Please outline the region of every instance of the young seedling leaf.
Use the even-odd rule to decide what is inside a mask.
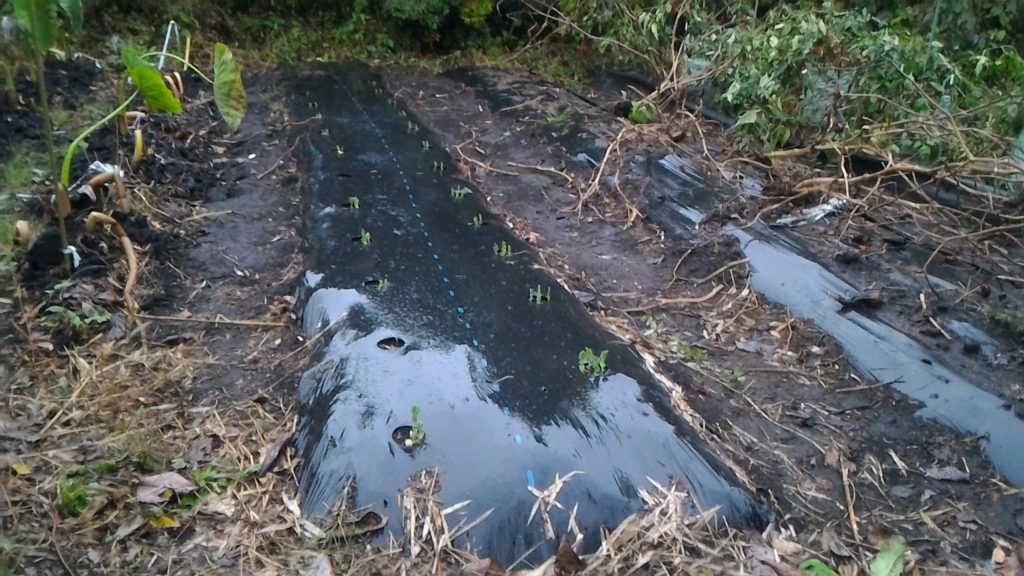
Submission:
[[[32,47],[37,54],[44,55],[53,47],[55,41],[54,22],[55,17],[54,10],[54,3],[50,0],[12,0],[15,18],[27,33]]]
[[[126,47],[122,53],[122,60],[133,82],[145,101],[148,108],[153,112],[168,112],[174,114],[181,112],[181,103],[171,92],[164,82],[162,75],[154,68],[148,65],[134,49]]]
[[[80,31],[83,25],[83,12],[81,0],[59,0],[59,4],[70,22],[73,30]]]
[[[246,96],[239,69],[229,48],[222,43],[217,43],[215,49],[214,76],[214,99],[218,109],[228,128],[232,133],[238,128],[245,114],[246,108]]]
[[[869,566],[871,576],[900,576],[903,572],[905,556],[908,550],[906,546],[896,542],[878,553],[871,562]]]

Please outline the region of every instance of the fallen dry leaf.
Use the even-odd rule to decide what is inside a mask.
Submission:
[[[172,517],[164,515],[152,518],[149,522],[153,526],[160,529],[180,527],[180,523]]]
[[[196,484],[175,472],[167,472],[148,476],[143,478],[136,492],[136,497],[140,502],[157,504],[165,502],[173,494],[187,494],[197,489]]]
[[[575,552],[567,539],[563,537],[556,554],[554,565],[556,575],[563,576],[574,574],[583,570],[584,566],[578,555]]]
[[[970,478],[967,473],[952,466],[946,466],[942,467],[932,467],[925,470],[925,476],[931,479],[949,482],[968,482]]]
[[[324,553],[319,553],[314,558],[309,567],[305,570],[301,572],[301,576],[334,576],[333,568],[330,560]]]
[[[795,557],[802,555],[804,550],[803,546],[794,542],[787,540],[781,536],[774,533],[771,537],[771,543],[773,548],[782,556]]]
[[[478,559],[463,566],[458,573],[459,576],[505,576],[507,573],[498,562],[490,558]]]

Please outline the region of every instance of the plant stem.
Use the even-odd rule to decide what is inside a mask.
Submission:
[[[142,58],[149,58],[163,56],[182,63],[185,67],[193,71],[202,79],[209,84],[213,84],[213,81],[200,70],[185,59],[174,54],[162,52],[151,52],[142,55]]]
[[[15,74],[15,67],[4,62],[0,61],[0,73],[4,74],[5,95],[6,105],[12,108],[16,107],[18,102]]]
[[[69,276],[71,270],[70,254],[64,253],[68,245],[68,237],[64,209],[70,205],[66,185],[57,180],[57,156],[52,131],[52,126],[45,75],[45,63],[43,54],[36,52],[36,68],[35,73],[40,99],[40,107],[42,114],[44,136],[46,142],[51,173],[54,184],[54,193],[57,197],[56,210],[60,240],[60,249],[63,256],[63,272]]]
[[[71,163],[74,153],[89,136],[98,129],[125,111],[125,110],[138,94],[138,91],[134,91],[129,97],[110,113],[102,119],[89,127],[79,135],[75,139],[69,146],[64,158],[61,173],[61,182],[65,188],[69,184]]]

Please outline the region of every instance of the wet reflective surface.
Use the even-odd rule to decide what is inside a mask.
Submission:
[[[611,527],[638,508],[637,489],[648,486],[646,476],[662,483],[676,478],[693,493],[696,508],[718,507],[731,525],[761,524],[765,511],[701,445],[687,425],[670,409],[664,392],[633,351],[602,331],[574,298],[541,269],[528,249],[488,213],[472,189],[457,194],[448,159],[388,97],[375,75],[362,66],[335,66],[297,76],[289,80],[293,117],[323,114],[320,120],[298,126],[306,202],[306,236],[314,269],[306,277],[310,293],[303,324],[309,336],[330,325],[335,331],[299,384],[303,409],[296,441],[304,464],[300,480],[304,513],[324,517],[349,481],[353,479],[359,505],[371,505],[392,519],[388,530],[400,531],[397,493],[416,470],[436,466],[442,471],[442,501],[451,504],[470,498],[472,505],[448,519],[452,526],[493,509],[492,516],[468,535],[474,547],[507,563],[536,547],[532,558],[545,558],[557,543],[544,543],[539,522],[525,526],[535,499],[526,487],[547,488],[558,476],[579,470],[557,497],[566,510],[553,513],[554,526],[561,534],[574,505],[589,548],[598,546],[601,526]],[[391,439],[396,427],[410,425],[413,405],[419,407],[426,443],[407,453]],[[596,377],[580,373],[577,356],[584,347],[609,351],[607,375]],[[531,302],[531,289],[551,294],[550,302]]]
[[[946,367],[942,360],[915,341],[885,323],[852,311],[841,311],[842,305],[836,300],[858,294],[855,288],[804,255],[799,243],[759,224],[743,230],[732,230],[752,268],[751,286],[774,303],[786,307],[796,316],[809,320],[836,339],[856,369],[878,382],[889,383],[900,392],[924,404],[919,414],[964,432],[988,438],[984,443],[987,454],[999,472],[1015,485],[1024,486],[1024,421],[1016,417],[998,397],[975,386],[965,377]],[[717,193],[681,158],[670,156],[660,160],[651,170],[653,178],[650,194],[669,197],[654,217],[663,226],[684,236],[692,235],[692,229],[714,205],[733,193],[727,190]],[[978,344],[981,352],[995,358],[994,342],[975,326],[961,322],[949,322],[954,334]]]

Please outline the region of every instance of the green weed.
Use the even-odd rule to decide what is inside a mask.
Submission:
[[[572,109],[567,109],[556,115],[551,116],[545,119],[545,123],[551,125],[561,125],[569,122],[572,118]]]
[[[484,223],[484,220],[482,214],[478,214],[474,216],[471,223],[474,229],[478,229],[482,227]]]
[[[89,333],[92,329],[101,327],[111,320],[111,314],[99,308],[88,313],[56,305],[47,308],[40,320],[40,324],[45,328],[52,330],[64,328],[68,328],[72,334],[83,335]]]
[[[58,480],[57,492],[59,507],[64,514],[69,517],[79,517],[88,507],[91,504],[93,497],[92,493],[82,480],[77,478],[70,478],[65,475]]]
[[[635,124],[647,124],[653,122],[657,115],[658,111],[656,106],[650,101],[632,102],[632,107],[628,115],[628,119]]]
[[[994,308],[988,310],[987,314],[990,321],[996,327],[1019,340],[1024,340],[1024,313],[1017,310],[1006,308]]]
[[[45,159],[43,155],[34,152],[24,146],[14,147],[10,157],[4,165],[3,174],[3,188],[11,194],[25,191],[40,179],[38,175],[40,169],[45,165]],[[7,199],[0,199],[1,202]]]
[[[370,232],[364,229],[361,229],[359,240],[362,246],[367,247],[371,246],[372,238]]]
[[[22,573],[21,560],[22,555],[19,547],[12,541],[5,537],[0,537],[0,576],[15,576]]]

